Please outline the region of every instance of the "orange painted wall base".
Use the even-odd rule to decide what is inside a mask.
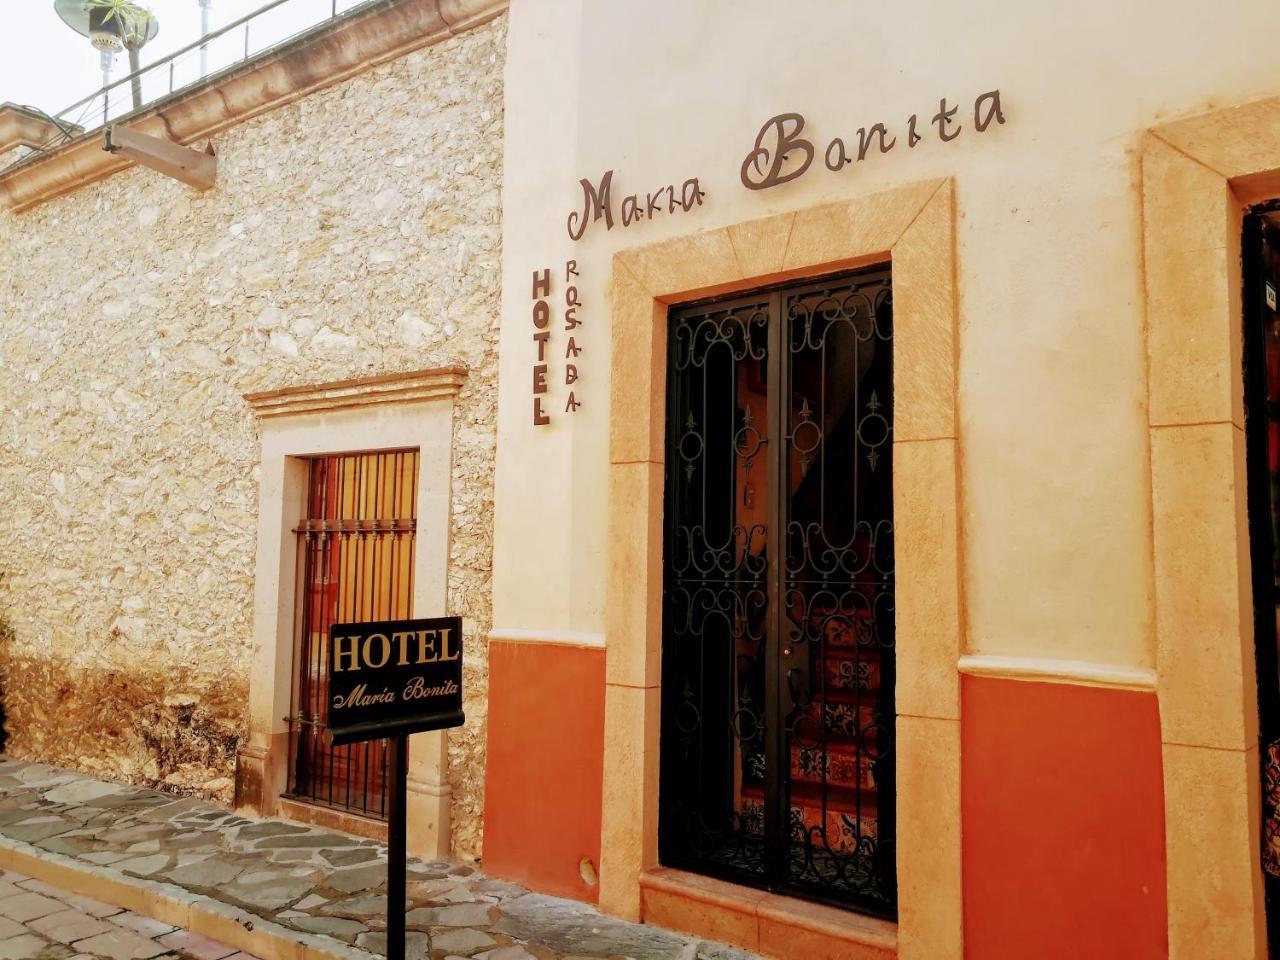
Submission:
[[[597,870],[600,858],[604,725],[605,650],[552,644],[492,641],[489,650],[489,701],[483,867],[488,874],[509,879],[544,893],[590,902],[598,900],[598,887],[583,880],[580,862],[586,857]]]
[[[1158,707],[1155,693],[967,676],[962,678],[962,796],[965,954],[976,960],[1035,957],[1039,960],[1153,960],[1167,956],[1167,933],[1163,785]]]

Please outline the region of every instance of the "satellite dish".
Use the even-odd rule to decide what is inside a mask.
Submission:
[[[98,8],[92,11],[87,0],[54,0],[54,9],[63,22],[80,34],[89,38],[93,46],[101,50],[116,50],[123,46],[139,48],[149,42],[157,35],[159,27],[158,20],[153,14],[146,20],[146,35],[140,38],[130,37],[127,45],[122,34],[123,23],[118,15],[112,17],[103,24],[98,23],[99,16],[106,13],[108,8]]]

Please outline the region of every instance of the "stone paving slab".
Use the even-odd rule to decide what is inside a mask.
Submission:
[[[15,841],[96,870],[116,871],[139,882],[178,886],[233,919],[246,916],[296,932],[300,938],[319,938],[360,955],[385,955],[386,848],[380,843],[327,829],[277,820],[247,818],[203,801],[102,781],[43,764],[0,759],[0,841]],[[470,863],[410,859],[405,911],[409,937],[407,956],[423,959],[470,958],[477,960],[587,960],[749,960],[749,955],[730,947],[608,917],[581,903],[534,894],[520,886],[487,877]],[[0,920],[26,924],[68,909],[80,910],[86,922],[113,917],[29,886],[7,891],[0,877]],[[172,928],[151,938],[149,928],[115,924],[115,928],[164,946],[156,956],[203,958],[194,945]]]
[[[232,946],[195,935],[125,910],[75,895],[50,884],[10,871],[0,871],[0,960],[258,960]],[[13,903],[31,895],[58,905],[57,909],[25,922],[9,919],[10,913],[28,913],[27,908],[14,910]]]

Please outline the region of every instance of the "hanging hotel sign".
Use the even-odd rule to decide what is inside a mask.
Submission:
[[[332,625],[329,641],[329,676],[328,729],[334,745],[460,726],[465,722],[462,706],[462,639],[461,618],[451,617]]]

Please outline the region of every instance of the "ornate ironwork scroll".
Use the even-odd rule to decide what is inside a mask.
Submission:
[[[673,309],[669,333],[660,856],[667,863],[892,917],[896,908],[893,831],[894,707],[894,607],[892,489],[892,305],[887,268]]]
[[[669,406],[665,607],[663,782],[681,786],[664,794],[664,835],[675,848],[729,870],[759,876],[764,871],[764,742],[766,718],[763,652],[767,628],[766,529],[768,436],[765,385],[769,300],[749,297],[682,314],[674,319],[669,333],[671,398]]]

